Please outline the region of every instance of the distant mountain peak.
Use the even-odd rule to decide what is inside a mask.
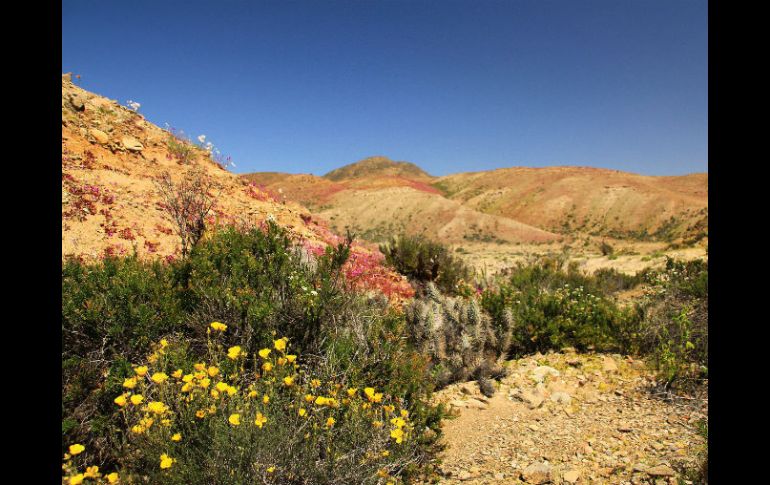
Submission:
[[[331,171],[323,177],[334,181],[359,178],[378,175],[383,176],[400,176],[415,179],[429,179],[433,177],[412,162],[394,161],[387,157],[383,156],[371,156],[356,162]]]

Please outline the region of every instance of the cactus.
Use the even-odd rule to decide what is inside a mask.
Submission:
[[[505,356],[510,339],[510,325],[503,330],[494,328],[490,317],[480,307],[475,299],[466,300],[442,295],[435,285],[429,282],[426,286],[425,297],[414,301],[405,311],[411,340],[418,349],[431,357],[433,364],[437,369],[436,376],[440,383],[467,379],[471,376],[481,375],[488,379],[492,366],[501,356]],[[488,392],[494,392],[494,386],[486,388]]]

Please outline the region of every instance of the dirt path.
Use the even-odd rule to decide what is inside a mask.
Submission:
[[[509,375],[503,379],[495,395],[490,400],[481,395],[475,382],[450,386],[437,394],[436,399],[447,403],[459,416],[444,423],[446,449],[441,466],[441,483],[489,484],[494,483],[651,483],[660,484],[677,483],[678,472],[684,464],[697,462],[699,452],[705,441],[696,432],[696,421],[706,416],[707,409],[664,402],[649,395],[646,389],[652,376],[640,361],[598,354],[581,355],[569,352],[534,356],[509,363]]]

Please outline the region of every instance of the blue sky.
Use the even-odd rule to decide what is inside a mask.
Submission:
[[[167,123],[193,136],[203,134],[236,163],[235,172],[270,171],[320,174],[374,154],[414,162],[434,175],[516,166],[585,165],[659,176],[708,171],[707,1],[686,0],[550,0],[470,1],[385,0],[329,1],[87,1],[63,0],[62,69],[80,75],[79,86],[123,103],[130,99],[141,103],[140,112],[160,127]]]

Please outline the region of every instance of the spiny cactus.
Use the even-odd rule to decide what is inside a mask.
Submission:
[[[493,327],[490,317],[483,311],[475,300],[465,300],[442,295],[433,283],[427,283],[425,297],[415,301],[405,310],[411,339],[420,351],[430,356],[437,369],[437,379],[444,384],[465,379],[476,374],[479,369],[488,369],[508,349],[500,344],[506,345],[510,338],[503,331],[501,339]],[[484,377],[488,377],[490,373],[486,372]]]

